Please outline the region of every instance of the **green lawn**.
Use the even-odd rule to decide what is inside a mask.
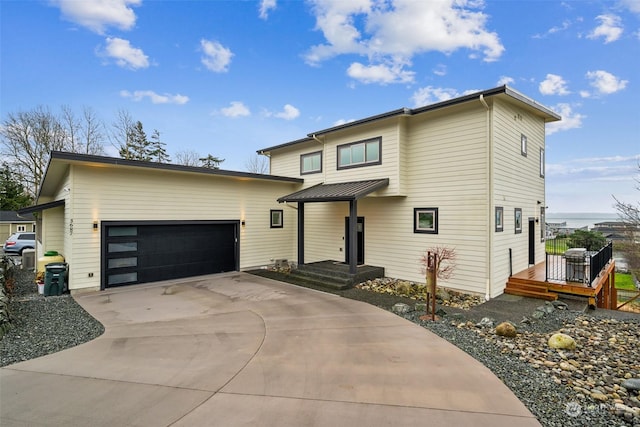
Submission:
[[[561,255],[565,253],[568,248],[568,243],[569,239],[566,237],[558,237],[554,239],[547,239],[545,243],[546,249],[546,253],[556,255]]]
[[[636,287],[632,278],[631,274],[615,273],[615,285],[617,289],[632,290],[636,290]]]

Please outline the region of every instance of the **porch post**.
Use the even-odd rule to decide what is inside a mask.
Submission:
[[[358,247],[357,236],[357,201],[355,200],[350,201],[349,231],[349,243],[350,241],[349,250],[349,270],[350,274],[357,274],[357,251]]]
[[[298,248],[298,265],[304,265],[304,203],[298,202],[297,216],[298,222],[297,244]]]

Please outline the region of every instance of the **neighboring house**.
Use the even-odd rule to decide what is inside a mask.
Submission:
[[[624,223],[621,221],[607,221],[594,224],[593,231],[602,233],[608,240],[617,241],[621,241],[630,239],[640,235],[640,230]]]
[[[36,222],[32,213],[21,215],[14,211],[0,211],[0,245],[13,234],[17,232],[34,232],[36,229]]]
[[[544,171],[545,123],[560,120],[560,116],[507,86],[503,86],[416,109],[400,109],[309,134],[306,138],[259,150],[270,158],[271,176],[53,152],[36,205],[26,211],[43,211],[42,249],[62,251],[70,265],[69,288],[73,291],[267,265],[282,257],[302,264],[326,260],[348,263],[352,272],[360,264],[384,267],[387,276],[416,281],[424,280],[419,257],[429,248],[440,245],[455,249],[457,256],[455,274],[444,286],[493,297],[502,293],[510,274],[544,261],[545,187]]]

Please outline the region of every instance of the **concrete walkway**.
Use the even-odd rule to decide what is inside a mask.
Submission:
[[[467,354],[427,330],[390,313],[367,304],[242,273],[223,274],[123,288],[78,296],[77,301],[107,328],[104,335],[90,342],[61,352],[0,369],[0,423],[3,427],[31,425],[120,426],[385,426],[390,425],[469,426],[540,426],[536,419],[499,379]]]

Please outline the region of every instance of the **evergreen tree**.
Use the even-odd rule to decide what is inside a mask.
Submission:
[[[5,161],[0,170],[0,210],[5,211],[14,211],[31,205],[33,201],[26,191],[22,183],[22,178],[15,173]]]
[[[148,140],[143,128],[143,124],[139,121],[136,122],[126,130],[126,143],[120,147],[120,156],[126,159],[133,160],[152,161],[151,146],[151,142]]]
[[[165,148],[166,144],[160,140],[160,135],[159,131],[154,129],[154,130],[151,136],[150,150],[150,154],[153,161],[160,163],[170,163],[170,157],[167,152]]]
[[[212,169],[219,169],[220,163],[224,162],[226,160],[224,159],[220,159],[210,154],[207,155],[207,156],[199,159],[201,163],[202,167]]]

